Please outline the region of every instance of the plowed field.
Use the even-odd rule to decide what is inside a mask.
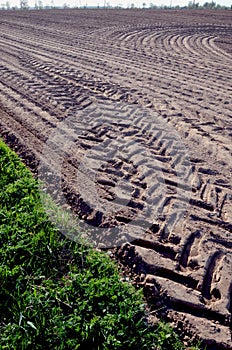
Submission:
[[[121,262],[138,274],[137,283],[143,285],[149,299],[180,329],[184,325],[186,335],[196,334],[212,349],[231,349],[232,314],[232,199],[231,184],[232,162],[231,157],[232,119],[232,11],[83,10],[51,10],[47,11],[0,11],[0,133],[42,180],[46,181],[48,193],[78,214],[90,240],[103,249],[118,247],[117,254]]]

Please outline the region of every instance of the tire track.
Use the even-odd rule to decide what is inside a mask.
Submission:
[[[2,56],[0,71],[0,102],[1,110],[0,131],[3,136],[33,168],[35,172],[41,171],[49,191],[57,201],[72,207],[90,231],[90,237],[106,250],[107,242],[119,247],[117,253],[119,260],[133,270],[155,310],[162,308],[165,317],[179,323],[190,323],[189,335],[195,331],[210,349],[229,349],[231,344],[231,260],[231,197],[231,93],[231,54],[225,51],[232,30],[228,12],[217,12],[214,17],[205,12],[193,12],[187,16],[182,12],[157,13],[153,11],[113,11],[109,20],[107,11],[88,11],[88,21],[77,12],[73,14],[68,10],[61,12],[32,12],[27,16],[22,12],[12,13],[0,23],[1,31],[0,48]]]

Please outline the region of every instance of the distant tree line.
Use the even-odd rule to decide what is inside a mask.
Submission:
[[[154,5],[156,4],[150,3],[148,8],[157,9],[231,9],[232,11],[232,5],[230,6],[223,6],[213,1],[209,2],[206,2],[202,5],[201,5],[197,2],[195,2],[195,0],[189,2],[187,6],[183,6],[175,5],[177,6],[172,6],[172,0],[171,0],[170,5],[170,6],[165,5],[159,6]]]
[[[55,8],[53,0],[51,0],[51,4],[49,5],[44,5],[42,0],[35,0],[35,2],[34,6],[29,6],[28,1],[29,0],[20,0],[20,2],[19,6],[11,6],[9,0],[8,0],[4,3],[1,3],[0,6],[0,10],[15,10],[19,9],[23,10],[30,9],[50,9]]]
[[[223,6],[213,1],[209,2],[205,2],[202,6],[194,0],[190,1],[187,6],[172,6],[172,0],[170,0],[170,6],[164,5],[158,6],[153,3],[142,3],[142,9],[162,9],[166,10],[171,9],[228,9],[232,10],[232,6]],[[0,10],[10,10],[23,9],[21,10],[30,9],[34,9],[43,10],[41,9],[69,8],[70,6],[65,3],[61,6],[54,6],[54,0],[51,0],[50,5],[44,5],[42,0],[35,0],[34,6],[28,6],[28,0],[20,0],[20,4],[18,8],[18,6],[11,6],[9,0],[6,0],[6,2],[0,4]],[[106,8],[111,9],[118,8],[116,9],[123,8],[123,5],[112,6],[109,2],[105,2],[104,6],[98,7],[96,8]],[[126,8],[131,9],[136,9],[141,7],[137,7],[133,2]],[[87,5],[80,6],[72,6],[72,8],[94,8]]]
[[[223,6],[213,1],[209,2],[205,2],[203,5],[199,5],[199,3],[195,3],[195,1],[189,1],[188,6],[188,8],[193,9],[232,9],[232,4],[230,7],[226,6]]]

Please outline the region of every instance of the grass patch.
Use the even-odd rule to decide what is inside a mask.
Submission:
[[[180,350],[185,348],[170,327],[161,323],[154,329],[146,323],[144,303],[141,291],[137,291],[129,284],[121,281],[116,265],[106,255],[80,243],[72,241],[63,236],[49,220],[41,203],[37,182],[15,154],[1,140],[0,142],[0,261],[0,349],[57,349],[61,350],[90,349],[102,350],[111,349],[155,349]]]

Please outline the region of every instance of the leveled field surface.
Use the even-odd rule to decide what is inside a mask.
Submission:
[[[71,207],[80,217],[89,239],[97,245],[106,249],[116,247],[119,260],[138,275],[137,282],[144,286],[150,300],[158,308],[156,300],[168,319],[173,320],[178,327],[183,323],[190,334],[197,334],[212,349],[230,349],[232,324],[232,208],[231,176],[232,102],[232,11],[80,10],[51,10],[47,11],[0,11],[0,131],[5,140],[18,152],[41,179],[47,182],[48,191],[67,207]]]

